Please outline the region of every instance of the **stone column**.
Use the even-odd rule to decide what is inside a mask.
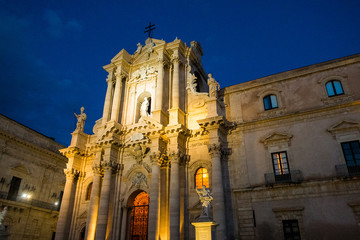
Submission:
[[[155,155],[155,153],[151,156],[152,170],[150,189],[150,193],[149,214],[148,235],[148,239],[151,240],[158,240],[159,238],[159,216],[160,208],[159,204],[160,198],[160,152],[156,153]]]
[[[124,206],[123,208],[122,206],[122,216],[121,225],[120,240],[126,240],[126,230],[128,215],[128,207]]]
[[[67,240],[70,228],[71,222],[71,217],[73,210],[73,204],[75,189],[75,180],[77,173],[74,169],[65,169],[64,171],[66,175],[66,181],[60,210],[57,224],[55,240]]]
[[[113,166],[111,161],[110,161],[103,163],[104,173],[104,178],[102,183],[100,199],[99,210],[96,227],[96,232],[95,239],[98,240],[104,240],[106,236],[107,223],[108,219],[109,203],[111,187],[111,181]]]
[[[101,179],[102,169],[98,166],[94,166],[93,169],[94,176],[93,179],[93,184],[90,199],[88,213],[86,225],[86,232],[85,239],[94,239],[95,235],[96,227],[96,223],[98,214],[99,204],[100,195]]]
[[[212,163],[212,191],[214,200],[212,201],[213,211],[213,215],[214,221],[220,225],[217,227],[217,239],[226,239],[225,211],[224,198],[224,194],[221,162],[221,148],[220,144],[209,144],[208,147],[209,153],[211,157]]]
[[[179,172],[179,162],[180,158],[179,153],[174,152],[170,154],[171,165],[170,178],[170,195],[169,199],[170,203],[169,202],[170,216],[170,239],[173,240],[178,240],[179,238],[180,220],[180,193]]]
[[[119,72],[116,76],[116,82],[114,94],[113,98],[112,107],[111,120],[116,121],[118,122],[119,118],[120,101],[121,95],[121,81],[124,76],[123,74],[119,74]]]
[[[103,112],[102,123],[106,123],[109,119],[110,112],[111,108],[111,100],[112,86],[113,88],[112,81],[112,76],[111,78],[109,73],[109,77],[107,79],[108,86],[107,88],[105,100]]]
[[[173,71],[173,77],[172,96],[172,109],[179,108],[179,96],[180,98],[179,89],[179,83],[180,79],[179,75],[180,61],[178,56],[174,56],[176,57],[173,57],[174,70]]]
[[[164,67],[164,63],[165,63],[163,59],[159,59],[158,64],[158,75],[156,87],[156,98],[154,99],[155,101],[155,106],[154,110],[162,110],[163,93],[163,89]]]

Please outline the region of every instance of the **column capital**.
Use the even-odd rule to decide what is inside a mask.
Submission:
[[[79,176],[79,171],[76,170],[72,168],[70,169],[64,169],[64,173],[65,173],[67,181],[68,180],[73,180]]]
[[[161,152],[159,151],[156,152],[150,155],[151,164],[154,165],[159,165],[162,163],[160,162],[161,156]]]
[[[222,150],[221,144],[217,143],[219,144],[210,144],[208,145],[208,149],[209,153],[212,157],[216,155],[220,155],[221,154],[221,150]]]
[[[95,176],[102,176],[103,174],[103,168],[98,164],[94,165],[92,167],[93,172]]]
[[[163,154],[162,155],[160,159],[161,168],[162,167],[169,167],[170,165],[170,161],[167,155]]]
[[[180,63],[180,59],[179,56],[172,56],[172,57],[171,61],[175,64],[176,63]]]

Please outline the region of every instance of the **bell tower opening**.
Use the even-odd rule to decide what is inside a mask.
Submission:
[[[130,224],[130,240],[147,240],[148,238],[148,229],[149,207],[149,195],[145,192],[139,192],[134,199],[130,204],[131,209]]]

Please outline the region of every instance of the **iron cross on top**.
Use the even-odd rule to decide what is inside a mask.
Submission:
[[[151,24],[151,22],[148,24],[150,25],[144,28],[148,30],[144,31],[144,33],[147,33],[148,31],[148,37],[151,38],[151,34],[154,29],[157,29],[153,26],[155,26],[155,24]]]

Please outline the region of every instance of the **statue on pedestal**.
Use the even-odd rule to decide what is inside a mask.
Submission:
[[[209,96],[212,97],[217,97],[217,91],[220,90],[220,86],[218,82],[212,77],[212,74],[208,74],[209,80],[208,78],[209,92]]]
[[[213,199],[212,192],[211,194],[210,189],[206,188],[203,184],[202,188],[198,189],[196,189],[197,194],[198,193],[200,200],[202,203],[202,212],[200,218],[202,217],[206,217],[209,218],[210,216],[209,212],[210,208],[210,203]]]
[[[87,117],[85,113],[84,112],[84,107],[81,107],[81,112],[78,116],[75,112],[74,115],[75,115],[77,119],[77,123],[75,131],[78,131],[83,132],[84,130],[85,121]]]

